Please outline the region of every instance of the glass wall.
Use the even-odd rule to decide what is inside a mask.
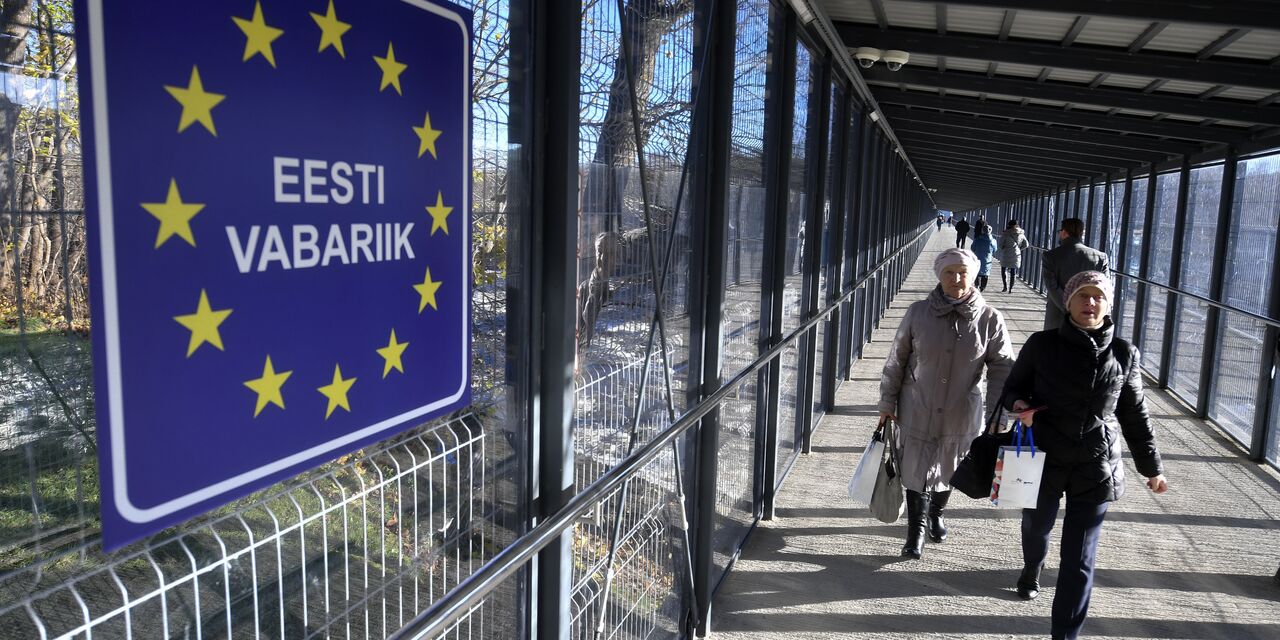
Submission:
[[[1125,238],[1128,243],[1125,265],[1116,265],[1128,274],[1139,275],[1142,256],[1146,243],[1145,214],[1147,204],[1148,176],[1132,179],[1132,193],[1130,205],[1130,229]],[[1117,278],[1116,284],[1119,291],[1118,300],[1119,309],[1112,313],[1121,318],[1117,334],[1132,342],[1134,334],[1134,316],[1137,304],[1138,281],[1128,278]]]
[[[1274,269],[1277,222],[1280,218],[1280,153],[1240,160],[1237,165],[1228,242],[1224,295],[1226,304],[1266,316],[1268,300],[1273,283],[1268,280]],[[1258,380],[1262,359],[1270,354],[1261,353],[1266,325],[1236,314],[1224,312],[1219,337],[1218,369],[1214,381],[1209,414],[1245,444],[1252,440],[1256,412],[1263,407],[1264,398],[1258,397]],[[1266,455],[1273,462],[1277,462],[1277,439],[1273,432]]]
[[[1214,255],[1223,165],[1206,166],[1191,169],[1188,197],[1186,223],[1182,229],[1183,243],[1180,288],[1205,297],[1209,296],[1213,261],[1222,257]],[[1191,299],[1180,298],[1178,302],[1169,387],[1191,405],[1196,403],[1203,349],[1209,337],[1204,334],[1209,306]]]
[[[739,3],[735,49],[729,188],[727,217],[728,233],[726,284],[721,323],[723,378],[731,378],[752,363],[759,354],[764,270],[769,267],[764,260],[765,229],[768,210],[764,174],[765,152],[765,92],[770,60],[770,46],[779,46],[770,27],[771,6],[768,0],[750,0]],[[755,376],[743,384],[721,407],[719,449],[717,457],[716,528],[713,537],[713,562],[717,576],[723,572],[755,519],[755,451],[758,441],[760,387]]]
[[[817,99],[816,72],[812,54],[805,43],[797,41],[795,45],[795,100],[788,190],[784,263],[782,335],[787,335],[803,322],[802,294],[803,290],[805,226],[809,204],[808,181],[808,162],[810,155],[810,124]],[[778,439],[777,478],[783,479],[785,470],[799,453],[805,427],[801,422],[798,407],[803,360],[800,341],[795,341],[784,351],[781,362],[780,401],[778,415]]]
[[[615,3],[586,4],[581,24],[579,159],[581,180],[578,232],[578,316],[573,429],[575,486],[583,488],[670,424],[686,408],[690,329],[688,313],[691,221],[684,163],[691,135],[694,13],[686,10],[673,17],[656,6],[641,5],[621,16]],[[600,507],[601,517],[580,523],[575,529],[572,616],[572,634],[590,638],[603,615],[610,630],[628,614],[608,601],[616,597],[643,603],[644,615],[632,618],[652,627],[678,620],[683,607],[679,592],[670,587],[678,577],[674,540],[666,531],[679,513],[670,479],[676,472],[672,455],[656,458],[634,484],[648,488],[616,493]],[[622,33],[641,36],[632,42],[636,78],[651,78],[634,91],[642,112],[655,115],[638,136],[631,117],[632,94],[621,49]],[[657,312],[665,317],[665,331],[653,331]],[[612,579],[612,592],[603,588]],[[641,173],[640,152],[646,163]]]
[[[1180,173],[1171,172],[1157,175],[1155,210],[1150,238],[1151,244],[1147,250],[1151,252],[1148,275],[1148,279],[1163,284],[1169,284],[1172,259],[1172,247],[1174,235],[1177,231],[1175,227]],[[1163,356],[1163,342],[1167,296],[1167,290],[1156,287],[1147,287],[1147,295],[1143,342],[1141,348],[1143,367],[1154,376],[1158,375]]]

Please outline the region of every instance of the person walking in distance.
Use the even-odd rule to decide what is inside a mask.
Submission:
[[[938,214],[936,221],[937,229],[940,231],[943,225],[944,219],[943,214]]]
[[[956,237],[956,247],[963,249],[965,246],[967,235],[970,229],[970,224],[965,219],[961,218],[955,225]]]
[[[989,274],[991,266],[991,261],[995,248],[994,242],[991,236],[991,229],[984,220],[980,218],[975,225],[973,241],[970,248],[980,262],[975,283],[980,292],[984,292],[989,279]]]
[[[1114,288],[1107,274],[1086,270],[1069,279],[1062,302],[1070,316],[1061,328],[1033,333],[1022,348],[1003,388],[1004,407],[1018,413],[1022,423],[1033,430],[1035,445],[1044,451],[1044,468],[1035,509],[1022,509],[1021,533],[1024,568],[1016,583],[1017,596],[1028,601],[1039,596],[1040,576],[1063,496],[1066,504],[1060,544],[1061,561],[1051,611],[1051,638],[1073,640],[1078,637],[1088,612],[1101,530],[1110,503],[1122,497],[1126,487],[1120,440],[1126,441],[1134,467],[1146,480],[1147,488],[1159,495],[1168,489],[1143,392],[1139,352],[1133,345],[1115,336],[1110,312]]]
[[[1066,218],[1062,222],[1058,235],[1060,244],[1043,255],[1042,266],[1042,279],[1045,285],[1047,299],[1044,329],[1055,329],[1062,326],[1067,315],[1067,310],[1064,304],[1065,285],[1075,275],[1083,271],[1096,271],[1108,274],[1108,262],[1106,254],[1084,244],[1085,226],[1080,218]]]
[[[934,259],[934,270],[940,282],[926,298],[910,304],[894,338],[883,368],[878,409],[881,422],[891,418],[899,423],[892,445],[898,455],[908,514],[908,532],[901,556],[920,559],[926,534],[935,542],[943,542],[949,532],[941,516],[951,494],[950,479],[973,438],[977,436],[983,423],[984,399],[980,384],[985,370],[987,381],[987,401],[995,406],[1014,357],[1003,314],[987,304],[971,282],[979,263],[971,251],[950,247]]]
[[[1001,234],[998,245],[998,258],[1001,262],[1002,292],[1012,292],[1020,265],[1023,251],[1029,247],[1025,234],[1019,226],[1017,220],[1009,220],[1005,232]]]

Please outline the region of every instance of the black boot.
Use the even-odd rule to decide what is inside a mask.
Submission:
[[[1025,565],[1017,583],[1017,593],[1020,598],[1024,600],[1033,600],[1039,595],[1039,578],[1042,565]]]
[[[926,513],[929,509],[930,493],[907,490],[905,498],[908,515],[908,530],[906,543],[902,550],[901,555],[915,559],[921,558],[926,530]]]
[[[928,510],[928,531],[929,537],[933,542],[938,543],[944,542],[947,536],[948,530],[945,523],[942,518],[942,514],[951,494],[950,490],[939,492],[931,492],[929,509]]]

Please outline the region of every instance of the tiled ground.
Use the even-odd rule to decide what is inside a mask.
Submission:
[[[956,493],[948,510],[951,533],[945,544],[927,543],[923,560],[911,561],[899,558],[906,522],[884,525],[845,498],[846,481],[874,426],[879,376],[888,341],[908,304],[923,297],[933,285],[932,256],[953,243],[953,232],[945,227],[930,242],[868,349],[838,393],[837,406],[816,432],[812,454],[798,461],[778,498],[778,518],[759,525],[713,603],[712,634],[727,638],[999,638],[1046,637],[1057,564],[1056,535],[1045,572],[1041,597],[1029,603],[1019,600],[1012,589],[1021,563],[1017,512],[1001,510]],[[1092,638],[1181,638],[1280,639],[1280,587],[1273,580],[1280,558],[1280,474],[1243,458],[1240,448],[1211,426],[1189,417],[1172,397],[1159,391],[1148,394],[1171,491],[1159,497],[1148,492],[1130,463],[1127,495],[1111,508],[1102,536],[1097,579],[1085,635]],[[1044,300],[1020,283],[1013,294],[1000,294],[998,262],[986,298],[1004,312],[1017,346],[1042,324]]]

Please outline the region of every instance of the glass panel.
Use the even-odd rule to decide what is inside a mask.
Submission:
[[[1122,229],[1121,228],[1124,200],[1126,185],[1124,181],[1111,182],[1110,191],[1110,198],[1108,204],[1109,217],[1107,221],[1107,234],[1106,243],[1103,249],[1108,255],[1110,262],[1114,264],[1118,259]]]
[[[838,86],[833,83],[830,92],[827,157],[825,169],[823,203],[821,218],[818,276],[818,298],[812,307],[816,312],[825,309],[832,296],[829,289],[834,283],[828,275],[836,273],[829,265],[834,249],[831,245],[836,239],[831,230],[835,223],[832,208],[835,191],[838,187],[841,168],[840,163],[840,120],[843,109],[841,103],[843,95]],[[816,343],[812,399],[812,426],[816,426],[819,420],[825,412],[823,404],[825,361],[828,322],[821,322],[811,334],[816,336]]]
[[[1116,265],[1129,274],[1139,275],[1141,256],[1144,249],[1145,213],[1148,178],[1143,177],[1132,180],[1132,194],[1130,206],[1130,231],[1127,235],[1128,243],[1126,261],[1125,265]],[[1119,308],[1115,313],[1120,319],[1118,335],[1124,339],[1132,341],[1135,326],[1134,315],[1136,311],[1138,283],[1134,280],[1126,278],[1117,278],[1117,287],[1120,292],[1118,298]]]
[[[1184,240],[1182,256],[1180,288],[1207,297],[1209,293],[1219,209],[1223,165],[1192,168],[1190,175],[1186,225],[1182,230]],[[1204,303],[1179,297],[1178,314],[1175,321],[1170,388],[1190,404],[1195,406],[1204,346],[1206,342],[1205,330],[1208,308]]]
[[[1266,313],[1275,258],[1276,219],[1280,219],[1280,154],[1239,161],[1237,167],[1231,224],[1229,233],[1224,294],[1227,305],[1262,314]],[[1224,311],[1218,372],[1213,382],[1210,416],[1242,442],[1248,444],[1252,439],[1256,411],[1262,407],[1264,399],[1257,397],[1265,327],[1261,323]],[[1273,426],[1267,453],[1268,459],[1277,462],[1277,440]]]
[[[814,85],[812,59],[809,49],[801,42],[797,42],[795,50],[796,70],[795,102],[786,219],[786,227],[782,332],[784,336],[798,327],[803,319],[802,301],[805,222],[810,197],[807,191],[807,167],[811,94]],[[802,427],[797,413],[799,393],[802,340],[797,340],[785,349],[781,358],[780,403],[778,414],[778,440],[777,477],[781,482],[785,470],[799,452],[802,436]]]
[[[1174,235],[1180,173],[1175,172],[1157,175],[1156,199],[1151,237],[1150,258],[1148,278],[1154,282],[1169,283],[1172,254],[1172,243]],[[1142,367],[1154,375],[1158,373],[1163,356],[1162,352],[1167,296],[1167,291],[1156,287],[1148,287],[1146,316],[1144,320],[1144,335],[1142,349]]]
[[[1092,207],[1086,210],[1092,213],[1089,218],[1089,228],[1085,239],[1085,243],[1106,252],[1105,238],[1102,237],[1102,221],[1106,199],[1106,185],[1102,183],[1094,184],[1089,193],[1092,197]]]
[[[583,488],[670,424],[672,406],[677,417],[686,407],[689,320],[687,315],[690,221],[687,178],[683,171],[690,134],[694,20],[690,4],[673,11],[662,3],[630,2],[624,16],[616,3],[583,4],[580,85],[580,211],[578,233],[578,345],[573,432],[576,486]],[[591,638],[602,615],[608,632],[624,625],[635,635],[645,635],[678,623],[685,586],[675,553],[680,505],[676,504],[674,456],[660,455],[633,483],[624,503],[619,493],[602,503],[596,518],[580,521],[575,530],[571,635]],[[639,147],[631,113],[631,93],[621,48],[623,32],[634,37],[631,56],[642,88],[635,93],[643,116]],[[665,334],[650,331],[658,305],[653,264],[656,253],[657,271],[663,272],[661,310],[665,317]],[[611,591],[604,591],[610,547],[618,548]],[[647,176],[639,172],[638,151],[644,154]],[[614,540],[615,523],[623,536]]]
[[[728,208],[728,264],[721,330],[723,337],[723,377],[731,378],[751,363],[759,353],[762,281],[764,272],[764,246],[767,206],[764,167],[765,92],[771,34],[769,30],[770,4],[767,0],[747,0],[738,4],[738,28],[736,37]],[[758,384],[753,378],[739,386],[737,392],[724,402],[720,411],[720,448],[717,456],[716,529],[713,535],[713,562],[718,575],[723,572],[754,521],[754,476],[758,418]]]

